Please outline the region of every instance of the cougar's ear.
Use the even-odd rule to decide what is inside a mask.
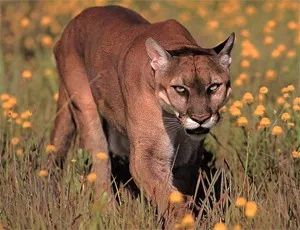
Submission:
[[[235,35],[234,33],[230,33],[232,34],[224,41],[215,47],[213,49],[218,56],[219,58],[220,64],[224,66],[225,67],[229,67],[229,66],[231,63],[231,51],[233,47],[235,39]]]
[[[150,63],[152,68],[155,70],[166,68],[167,65],[171,56],[168,52],[157,43],[154,39],[150,38],[148,38],[145,43],[146,48],[149,58],[150,56],[151,61]]]

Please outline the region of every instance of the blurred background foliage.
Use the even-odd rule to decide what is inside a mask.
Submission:
[[[299,229],[300,197],[299,185],[300,181],[300,55],[300,26],[299,21],[300,3],[296,0],[268,1],[245,1],[239,0],[217,1],[182,1],[178,0],[152,1],[125,0],[117,1],[95,0],[87,1],[10,1],[0,2],[1,11],[0,52],[0,92],[1,96],[0,121],[0,192],[1,196],[0,201],[0,226],[11,228],[85,228],[89,226],[93,228],[154,228],[160,225],[149,205],[144,203],[143,199],[133,199],[126,197],[119,210],[113,217],[104,218],[99,210],[92,205],[91,192],[86,184],[85,174],[73,169],[81,161],[71,154],[63,182],[51,181],[47,171],[41,167],[51,149],[48,144],[50,131],[55,117],[56,101],[58,97],[58,77],[55,67],[52,49],[63,29],[72,18],[86,8],[92,6],[115,4],[130,8],[138,12],[151,22],[174,18],[187,27],[201,46],[212,47],[225,39],[232,32],[236,32],[237,38],[232,57],[231,73],[233,90],[233,95],[228,104],[222,109],[223,117],[221,124],[212,131],[206,142],[207,148],[215,154],[221,163],[225,159],[231,171],[230,187],[231,193],[223,199],[231,202],[231,206],[225,210],[220,209],[217,201],[211,206],[205,207],[209,214],[204,214],[197,219],[199,226],[205,229],[209,228],[222,229],[227,226],[233,229],[282,229]],[[56,196],[50,185],[54,183],[69,187]],[[246,211],[255,210],[254,215]]]

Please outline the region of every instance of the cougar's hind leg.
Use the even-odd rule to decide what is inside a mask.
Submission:
[[[63,83],[61,83],[59,91],[59,96],[57,106],[57,110],[54,127],[51,134],[51,142],[55,147],[55,153],[50,155],[53,159],[54,163],[61,168],[62,168],[65,159],[71,143],[74,137],[75,129],[75,125],[74,120],[72,116],[71,109],[71,101],[67,93]]]
[[[76,119],[76,131],[78,131],[80,139],[80,147],[89,152],[92,156],[93,161],[92,172],[96,174],[96,179],[94,182],[95,188],[98,195],[105,191],[111,194],[110,183],[111,169],[107,142],[97,108],[96,102],[95,102],[91,91],[89,79],[81,57],[77,52],[75,39],[76,31],[72,26],[68,26],[59,44],[55,49],[55,55],[58,69],[61,75],[61,79],[72,102],[72,114]]]

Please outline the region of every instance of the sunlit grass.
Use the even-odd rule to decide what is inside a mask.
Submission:
[[[199,179],[199,189],[204,190],[205,197],[201,201],[199,216],[196,220],[187,214],[177,225],[178,229],[197,227],[204,229],[298,229],[300,225],[300,89],[299,55],[300,35],[299,14],[300,6],[297,1],[242,1],[238,0],[222,1],[147,1],[121,0],[112,3],[129,7],[139,12],[151,22],[173,18],[177,19],[187,27],[203,47],[210,47],[225,39],[233,30],[237,35],[237,41],[233,51],[231,71],[233,90],[233,96],[222,110],[223,119],[219,126],[214,128],[206,141],[207,149],[214,153],[217,159],[218,173],[223,179],[223,193],[220,202],[216,197],[213,186],[217,179],[213,177],[208,187],[201,186],[208,183],[204,177]],[[58,79],[52,52],[52,47],[69,20],[83,9],[90,6],[107,4],[111,1],[97,0],[95,1],[47,1],[9,2],[1,3],[0,96],[0,227],[12,229],[44,229],[49,228],[68,229],[72,228],[141,229],[153,229],[161,227],[161,221],[156,215],[155,209],[141,196],[131,197],[125,189],[118,190],[117,195],[120,205],[107,211],[107,200],[92,192],[95,175],[89,171],[91,162],[87,154],[73,146],[70,152],[63,172],[46,170],[47,157],[55,151],[55,146],[49,145],[49,136],[55,115],[58,95]],[[173,194],[170,199],[173,203],[182,202],[181,194]],[[98,159],[107,160],[106,153],[98,153]]]

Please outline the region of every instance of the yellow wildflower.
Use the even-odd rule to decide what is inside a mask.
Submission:
[[[253,218],[256,214],[258,209],[257,204],[253,201],[248,201],[245,205],[245,215],[250,218]]]
[[[104,152],[100,152],[96,154],[96,158],[100,160],[108,160],[108,154]]]
[[[181,193],[178,191],[174,191],[169,195],[169,199],[170,203],[182,203],[184,201],[182,193]]]
[[[242,101],[238,100],[237,100],[233,102],[232,106],[236,107],[240,109],[243,108],[243,104]]]
[[[181,226],[184,228],[194,228],[195,224],[195,222],[194,218],[192,214],[185,214],[185,215],[182,220],[181,222]]]
[[[278,103],[276,104],[283,105],[285,103],[285,99],[282,97],[278,97],[276,101]]]
[[[270,69],[268,70],[267,70],[265,75],[267,80],[272,80],[276,78],[276,72],[274,70]]]
[[[96,181],[97,177],[96,173],[90,173],[87,177],[87,181],[91,183],[94,183]]]
[[[240,109],[234,106],[231,106],[229,110],[229,112],[232,114],[230,115],[237,117],[235,116],[240,116],[241,114],[241,113]]]
[[[30,23],[29,19],[25,17],[26,18],[22,18],[20,22],[21,27],[23,28],[27,28],[30,24]]]
[[[213,230],[227,230],[227,227],[225,223],[221,222],[217,223],[214,225],[214,226]]]
[[[31,79],[32,77],[32,72],[30,70],[26,69],[27,70],[23,70],[21,74],[22,78],[27,79]]]
[[[22,118],[23,119],[27,119],[31,117],[32,116],[32,112],[28,110],[25,111],[20,114],[21,119]]]
[[[43,169],[39,171],[38,174],[39,177],[47,177],[48,175],[48,171],[47,170],[43,170]]]
[[[51,23],[52,19],[48,16],[43,16],[40,22],[41,25],[43,26],[47,26]]]
[[[300,151],[298,151],[294,150],[293,152],[292,150],[292,157],[295,158],[300,158]]]
[[[237,78],[234,82],[234,85],[238,86],[242,86],[243,85],[243,81],[242,80],[238,78],[238,80]]]
[[[289,98],[290,97],[288,93],[284,93],[286,94],[283,94],[283,98]]]
[[[294,97],[293,104],[294,105],[298,105],[296,104],[300,105],[300,97],[296,97],[295,99]]]
[[[240,64],[241,66],[242,67],[246,68],[250,67],[250,62],[247,60],[243,60],[243,62],[242,60]]]
[[[281,90],[281,93],[284,94],[289,92],[288,88],[287,87],[283,87]]]
[[[294,30],[298,28],[298,24],[294,21],[289,21],[287,25],[287,26],[290,30]]]
[[[253,103],[254,99],[253,95],[249,92],[246,92],[243,96],[243,102],[249,104]]]
[[[248,74],[244,73],[241,73],[238,78],[242,80],[243,81],[244,81],[248,80],[249,76],[248,78]]]
[[[298,105],[293,105],[293,110],[296,111],[300,111],[300,106]]]
[[[279,57],[281,53],[280,52],[278,49],[276,49],[272,51],[271,55],[274,59],[275,58]]]
[[[8,100],[10,97],[10,95],[5,93],[3,94],[1,94],[0,97],[1,100],[4,101]]]
[[[56,147],[54,145],[50,144],[49,143],[46,147],[46,153],[54,153],[56,151]]]
[[[247,201],[244,197],[238,197],[235,202],[235,204],[237,207],[241,207],[245,206],[245,205]]]
[[[292,92],[296,89],[295,88],[293,85],[289,85],[285,88],[287,88],[288,92]]]
[[[248,15],[252,15],[256,13],[256,8],[253,6],[250,5],[245,8],[245,13]]]
[[[22,126],[24,129],[31,128],[32,124],[31,126],[31,122],[28,121],[24,121],[22,125]]]
[[[20,140],[18,137],[14,137],[10,139],[12,140],[10,141],[12,145],[16,145],[19,144]]]
[[[284,134],[283,133],[283,129],[279,126],[274,126],[272,130],[272,135],[277,136]]]
[[[277,47],[277,49],[281,52],[285,51],[286,50],[286,46],[283,44],[279,44]]]
[[[286,112],[281,115],[281,119],[286,122],[291,119],[291,117],[289,113]]]
[[[286,55],[287,57],[291,58],[296,56],[296,51],[292,50],[289,50]]]
[[[268,92],[268,88],[264,86],[262,87],[260,87],[259,92],[261,94],[267,94]]]
[[[207,26],[211,29],[215,29],[219,27],[219,22],[216,20],[210,20],[207,25],[209,25]]]
[[[274,38],[270,36],[266,36],[264,40],[264,44],[268,45],[273,43],[274,39]]]
[[[18,118],[15,120],[15,121],[17,125],[21,125],[22,123],[22,119]]]
[[[247,118],[242,116],[243,117],[239,117],[237,121],[237,125],[240,127],[246,127],[248,125],[248,121]]]
[[[296,125],[292,122],[288,122],[287,124],[289,128],[292,128]]]
[[[18,114],[15,112],[11,110],[6,111],[8,110],[4,111],[4,115],[10,118],[15,119],[18,117]]]
[[[270,28],[274,28],[276,25],[277,24],[275,20],[269,20],[266,25],[266,26]]]
[[[47,47],[51,47],[53,43],[53,39],[48,35],[44,35],[41,39],[41,42],[43,46]]]
[[[12,109],[17,103],[17,101],[15,97],[10,97],[9,99],[5,101],[2,105],[2,108],[6,110]]]
[[[266,117],[263,117],[260,121],[259,126],[263,128],[269,127],[271,123],[270,119]]]
[[[254,115],[258,116],[262,116],[265,112],[265,107],[262,105],[258,105],[255,110],[254,113]]]

